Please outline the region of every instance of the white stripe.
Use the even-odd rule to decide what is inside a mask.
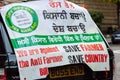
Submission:
[[[112,52],[116,53],[120,54],[120,50],[116,50]]]

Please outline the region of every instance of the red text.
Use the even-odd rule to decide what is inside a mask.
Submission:
[[[102,45],[103,44],[81,44],[80,46],[83,51],[103,51],[104,49]]]
[[[25,60],[27,61],[22,60],[20,61],[19,62],[20,68],[30,67],[29,66],[29,61]]]
[[[56,47],[49,47],[45,48],[40,48],[40,52],[43,53],[48,54],[46,53],[55,52],[59,52],[59,49]]]
[[[40,73],[40,76],[43,76],[48,74],[48,68],[46,66],[45,68],[41,68],[39,69]]]
[[[27,51],[25,50],[20,50],[18,51],[17,52],[18,56],[21,57],[28,56]]]
[[[30,60],[31,64],[31,66],[35,66],[40,65],[42,64],[42,60],[41,57],[36,59],[31,58]]]
[[[86,53],[85,58],[86,63],[90,63],[101,62],[107,62],[107,60],[108,54],[87,54]]]
[[[64,56],[58,56],[46,57],[44,56],[43,58],[44,64],[48,64],[57,62],[61,62],[63,57]]]

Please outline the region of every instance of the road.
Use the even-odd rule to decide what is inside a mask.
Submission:
[[[116,44],[114,44],[110,43],[111,50],[112,49],[115,51],[119,51],[120,49],[120,43]]]
[[[120,80],[120,44],[111,44],[110,42],[110,46],[113,51],[114,51],[115,59],[115,72],[113,80]]]

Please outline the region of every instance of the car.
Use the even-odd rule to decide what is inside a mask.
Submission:
[[[113,44],[118,43],[120,43],[120,29],[118,29],[118,30],[112,33],[111,40]]]
[[[114,68],[114,54],[108,43],[99,29],[92,19],[89,13],[86,9],[66,0],[40,0],[36,1],[33,1],[21,3],[15,3],[7,5],[2,7],[0,11],[0,67],[0,80],[113,80]]]

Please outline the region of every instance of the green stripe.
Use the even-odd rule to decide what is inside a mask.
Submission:
[[[101,36],[99,35],[101,34],[96,33],[98,34],[75,34],[61,35],[44,35],[46,36],[40,35],[36,35],[32,36],[22,37],[14,39],[11,39],[13,47],[15,48],[19,48],[32,46],[43,45],[48,45],[63,44],[78,43],[85,43],[98,42],[102,42],[103,41]]]

